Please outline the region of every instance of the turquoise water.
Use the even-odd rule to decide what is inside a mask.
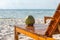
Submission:
[[[32,15],[36,18],[43,18],[45,16],[53,16],[53,15],[55,11],[54,9],[0,9],[0,18],[24,18],[29,15]]]

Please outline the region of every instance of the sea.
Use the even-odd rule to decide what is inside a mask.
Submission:
[[[24,18],[29,15],[35,16],[33,17],[35,18],[44,18],[44,16],[53,16],[53,15],[55,11],[55,9],[0,9],[0,18]]]

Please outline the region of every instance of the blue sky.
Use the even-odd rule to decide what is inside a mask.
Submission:
[[[60,2],[60,0],[0,0],[0,9],[55,9],[58,5]]]

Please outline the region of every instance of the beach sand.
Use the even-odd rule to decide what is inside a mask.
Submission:
[[[0,19],[0,40],[14,40],[14,25],[21,25],[22,26],[22,25],[25,25],[25,23],[23,19]],[[43,24],[43,23],[41,24],[41,22],[40,21],[38,22],[38,20],[36,20],[36,22],[34,26],[36,26],[35,29],[38,29],[38,32],[41,32],[42,35],[44,31],[47,28],[48,25],[47,24]],[[33,40],[32,38],[29,37],[22,34],[19,35],[19,40]],[[39,25],[40,27],[38,27]],[[39,30],[41,30],[39,31]],[[40,22],[40,23],[39,22]],[[39,33],[38,33],[39,34]]]

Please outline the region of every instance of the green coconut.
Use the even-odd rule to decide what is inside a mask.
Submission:
[[[31,15],[29,15],[26,20],[26,22],[25,20],[26,25],[31,25],[32,27],[35,22],[35,20],[33,16]]]

